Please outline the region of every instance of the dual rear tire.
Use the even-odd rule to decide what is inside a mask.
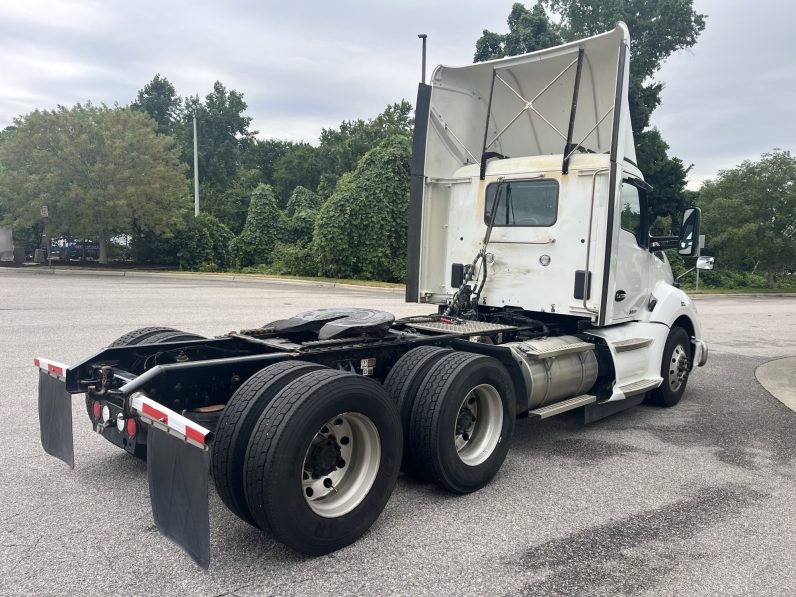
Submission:
[[[349,545],[367,531],[383,510],[396,483],[401,459],[402,435],[397,410],[380,384],[368,378],[303,362],[283,362],[265,368],[241,386],[228,404],[218,426],[212,459],[213,475],[218,492],[227,506],[244,520],[271,533],[288,546],[305,555],[322,555]]]
[[[410,351],[396,363],[385,383],[401,414],[405,440],[403,469],[421,479],[433,482],[454,493],[470,493],[486,485],[500,469],[508,451],[516,420],[516,402],[513,384],[506,368],[497,360],[488,356],[429,347],[422,347]],[[390,383],[399,378],[403,383]]]

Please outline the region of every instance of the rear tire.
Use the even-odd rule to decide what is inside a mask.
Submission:
[[[688,379],[691,359],[691,345],[689,335],[683,328],[675,326],[670,331],[664,349],[661,368],[662,385],[649,393],[648,400],[652,404],[663,407],[672,407],[679,403],[685,391]]]
[[[235,392],[225,407],[216,426],[211,458],[212,474],[218,494],[229,509],[239,517],[253,526],[258,526],[252,516],[246,503],[244,469],[247,448],[250,441],[252,432],[264,409],[285,386],[305,374],[325,367],[313,363],[297,361],[284,361],[264,368],[245,381]]]
[[[516,413],[515,393],[511,379],[505,367],[494,358],[470,353],[455,352],[443,357],[426,376],[415,400],[410,428],[410,445],[418,473],[426,480],[431,481],[452,492],[462,494],[476,491],[488,483],[499,470],[507,454],[515,423]]]
[[[409,351],[400,358],[390,372],[385,380],[384,387],[397,406],[404,436],[404,443],[401,470],[410,474],[414,473],[415,467],[412,461],[412,454],[409,446],[410,424],[413,405],[419,389],[428,371],[444,356],[453,352],[451,349],[429,346],[423,346]]]
[[[399,471],[402,443],[402,436],[397,409],[380,384],[362,376],[326,369],[306,374],[284,388],[264,410],[252,435],[247,454],[245,471],[247,504],[253,517],[261,527],[270,529],[276,538],[300,553],[314,556],[326,554],[351,544],[367,531],[381,513],[395,485]]]

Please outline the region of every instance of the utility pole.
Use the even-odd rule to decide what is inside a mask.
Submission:
[[[198,164],[198,153],[197,130],[196,112],[194,110],[193,117],[193,140],[194,174],[194,184],[195,212],[195,216],[199,216],[199,187]]]

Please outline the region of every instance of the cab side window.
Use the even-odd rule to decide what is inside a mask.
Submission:
[[[635,236],[638,244],[644,246],[640,237],[641,225],[641,210],[638,189],[632,185],[623,182],[620,199],[622,208],[621,213],[621,227]]]

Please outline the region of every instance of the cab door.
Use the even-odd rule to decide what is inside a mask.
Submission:
[[[627,177],[622,183],[619,201],[620,215],[616,265],[613,293],[609,294],[608,299],[611,303],[612,321],[616,323],[638,319],[638,312],[645,307],[649,298],[651,281],[651,259],[655,257],[648,251],[648,223],[645,191],[639,189],[637,185],[645,185],[637,179]]]

